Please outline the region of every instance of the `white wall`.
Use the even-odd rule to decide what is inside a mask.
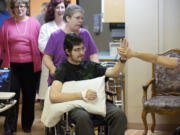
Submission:
[[[126,0],[126,16],[125,20],[126,24],[126,37],[128,40],[130,48],[131,48],[137,51],[156,53],[172,48],[179,48],[180,46],[180,1],[178,0]],[[126,85],[125,97],[126,103],[125,108],[128,119],[128,123],[133,123],[138,124],[142,123],[141,117],[142,107],[142,92],[143,94],[142,86],[147,80],[151,79],[152,72],[152,68],[150,63],[146,63],[142,61],[135,59],[131,59],[133,60],[128,61],[126,68],[125,87]],[[172,123],[180,121],[180,120],[172,120],[172,117],[168,118],[161,117],[158,116],[157,120],[157,124],[165,123]],[[152,123],[150,118],[148,115],[148,123]]]
[[[162,15],[158,17],[160,18],[159,24],[160,38],[160,52],[162,52],[172,48],[180,48],[180,0],[159,0],[160,8],[159,13]]]

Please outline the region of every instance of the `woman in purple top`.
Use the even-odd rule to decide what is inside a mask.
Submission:
[[[66,9],[64,15],[64,20],[66,23],[65,27],[61,30],[55,31],[57,32],[52,33],[44,51],[44,55],[43,60],[48,69],[49,69],[50,73],[48,80],[48,85],[51,85],[56,68],[66,57],[63,47],[64,38],[67,32],[68,33],[76,33],[80,35],[83,39],[85,44],[86,50],[84,59],[86,60],[90,60],[95,62],[99,62],[97,53],[97,49],[95,43],[90,34],[86,29],[80,27],[82,26],[83,20],[84,11],[80,6],[72,4],[70,4]]]

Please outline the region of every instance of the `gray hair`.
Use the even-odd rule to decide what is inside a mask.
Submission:
[[[85,12],[83,8],[78,5],[74,4],[69,4],[65,10],[65,12],[63,18],[65,22],[67,22],[66,17],[69,16],[67,17],[72,17],[74,13],[75,14],[77,12],[81,12],[83,15],[84,13]]]
[[[48,2],[44,2],[42,3],[40,8],[41,12],[45,9],[47,9],[47,7],[49,3]]]

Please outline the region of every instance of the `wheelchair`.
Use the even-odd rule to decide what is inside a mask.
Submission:
[[[109,78],[109,79],[106,83],[105,87],[106,93],[106,99],[109,103],[110,102],[119,107],[121,107],[122,110],[124,110],[124,104],[123,81],[123,74],[121,73],[120,72],[119,77],[115,78]],[[50,127],[52,128],[45,127],[45,135],[76,135],[75,132],[75,123],[71,120],[70,120],[68,116],[68,112],[66,113],[65,113],[63,117],[59,123],[54,127]],[[108,135],[108,127],[104,122],[97,119],[92,119],[94,127],[96,134],[101,135]],[[117,63],[115,62],[104,62],[102,63],[101,63],[103,66],[110,67]],[[121,99],[118,98],[118,94],[120,94],[121,98]],[[119,92],[121,93],[118,93]]]
[[[74,122],[69,119],[68,114],[67,112],[65,115],[64,113],[64,117],[55,127],[49,128],[46,127],[45,130],[45,135],[76,135],[75,132],[75,126]],[[94,128],[97,133],[98,131],[98,135],[107,135],[107,129],[104,122],[100,121],[97,119],[93,119]]]

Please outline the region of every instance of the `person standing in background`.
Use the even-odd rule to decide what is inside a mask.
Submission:
[[[10,18],[10,14],[8,10],[7,9],[7,2],[9,1],[5,0],[0,0],[0,30],[3,23],[6,19]],[[0,62],[0,67],[2,63],[3,54],[2,54]],[[0,47],[0,52],[1,50],[1,45]]]
[[[97,50],[96,45],[90,34],[87,29],[81,28],[83,22],[84,10],[78,5],[70,4],[66,7],[65,11],[64,16],[63,18],[66,23],[65,27],[51,34],[51,35],[47,43],[44,53],[43,61],[49,70],[49,72],[48,85],[50,86],[53,80],[54,75],[56,68],[63,60],[67,58],[63,48],[63,44],[65,36],[68,33],[74,33],[78,34],[83,38],[86,49],[85,54],[84,60],[90,60],[95,62],[99,62],[98,56],[97,54],[98,48]]]
[[[7,0],[0,0],[0,29],[2,25],[5,20],[11,17],[9,11],[7,9]]]
[[[38,41],[39,49],[43,55],[43,53],[49,38],[52,33],[60,29],[63,29],[65,27],[65,23],[63,19],[64,14],[65,10],[65,5],[64,0],[51,0],[48,5],[47,11],[45,15],[45,21],[46,23],[42,25],[40,31]],[[38,97],[40,100],[41,108],[42,108],[44,97],[45,99],[45,95],[48,88],[48,84],[47,83],[49,70],[48,69],[42,62],[42,70],[41,74],[40,85]]]
[[[45,22],[45,15],[47,11],[48,2],[43,2],[40,9],[41,13],[33,17],[36,18],[38,20],[41,25],[43,25]]]
[[[4,55],[2,65],[2,67],[6,67],[11,68],[11,85],[10,90],[16,93],[15,98],[17,101],[16,105],[7,112],[5,121],[4,128],[5,135],[12,135],[15,131],[16,133],[18,116],[19,106],[19,102],[20,90],[22,90],[22,105],[21,122],[22,128],[24,132],[31,132],[31,128],[34,120],[34,109],[36,90],[37,86],[36,84],[39,78],[41,69],[41,57],[40,52],[38,48],[38,37],[40,29],[40,25],[38,21],[33,18],[28,16],[29,0],[11,0],[10,4],[12,12],[15,15],[11,18],[6,20],[5,21],[2,26],[1,32],[0,45],[2,48]]]

